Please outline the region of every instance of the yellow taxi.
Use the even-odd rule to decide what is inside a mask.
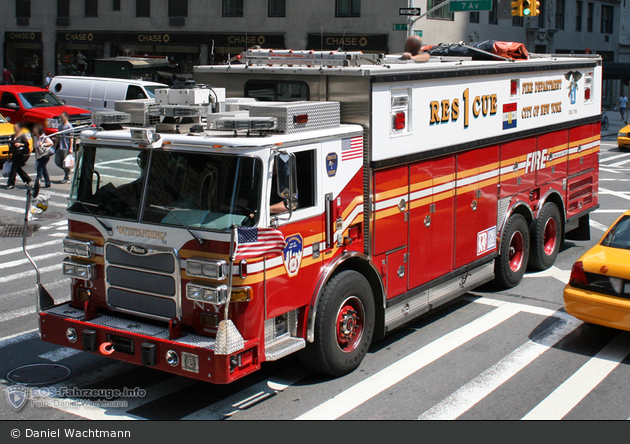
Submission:
[[[620,130],[617,137],[618,147],[620,151],[626,151],[630,150],[630,125],[627,125]]]
[[[9,123],[0,113],[0,167],[8,159],[9,155],[9,147],[8,142],[10,138],[14,133],[13,124]]]
[[[630,331],[630,209],[620,217],[608,230],[599,243],[580,257],[573,267],[569,283],[564,290],[564,305],[567,312],[577,318],[586,322],[613,328]]]

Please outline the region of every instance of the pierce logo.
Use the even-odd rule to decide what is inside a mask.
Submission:
[[[139,255],[141,256],[146,255],[150,252],[145,248],[141,247],[132,245],[126,246],[126,250],[130,253],[135,255]]]

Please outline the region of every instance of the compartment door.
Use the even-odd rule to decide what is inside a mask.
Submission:
[[[408,166],[403,166],[376,172],[374,176],[374,256],[395,250],[407,246],[408,229],[409,187],[409,173]]]

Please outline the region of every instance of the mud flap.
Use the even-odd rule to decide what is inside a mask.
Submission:
[[[591,240],[590,229],[590,216],[591,215],[587,214],[579,218],[578,226],[572,229],[568,224],[566,229],[571,229],[571,231],[568,231],[565,236],[565,239],[570,240],[583,241],[587,241]]]

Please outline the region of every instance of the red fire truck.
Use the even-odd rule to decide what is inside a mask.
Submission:
[[[69,205],[69,236],[65,241],[64,275],[72,278],[71,302],[57,306],[42,289],[39,301],[41,334],[44,341],[209,382],[226,384],[260,369],[262,364],[298,351],[306,366],[330,375],[343,375],[357,368],[375,339],[487,282],[510,288],[518,284],[528,267],[540,270],[552,267],[564,238],[588,239],[589,213],[598,207],[598,164],[600,140],[601,59],[595,56],[534,56],[522,61],[477,61],[464,58],[435,58],[424,64],[405,63],[385,56],[343,52],[249,50],[239,64],[195,67],[196,82],[218,87],[157,91],[159,104],[148,111],[161,116],[155,128],[104,127],[83,132]]]

